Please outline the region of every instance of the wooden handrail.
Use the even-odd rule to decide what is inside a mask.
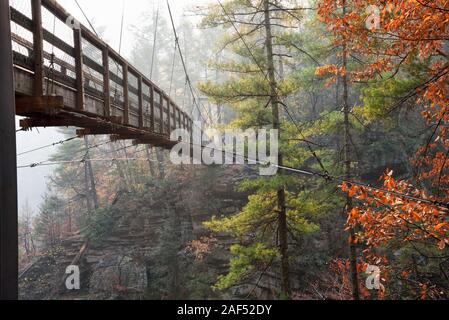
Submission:
[[[154,132],[156,125],[156,105],[160,108],[159,112],[160,116],[160,132],[169,134],[173,128],[172,124],[174,121],[174,127],[183,125],[188,119],[186,115],[165,92],[145,76],[135,67],[131,65],[118,53],[85,26],[79,23],[79,29],[73,31],[74,48],[66,42],[42,27],[42,6],[58,19],[64,22],[74,18],[56,0],[32,0],[32,20],[16,9],[11,8],[13,21],[33,33],[33,42],[30,49],[29,44],[25,47],[33,54],[33,58],[29,61],[33,62],[34,84],[34,91],[36,96],[43,95],[45,77],[44,72],[47,68],[43,64],[44,58],[51,57],[56,63],[62,67],[62,73],[56,71],[58,80],[65,81],[65,85],[75,86],[76,91],[76,110],[85,111],[84,90],[84,84],[87,79],[103,86],[103,90],[95,94],[96,98],[103,96],[104,102],[104,116],[110,117],[112,103],[110,95],[111,94],[110,81],[114,81],[123,87],[124,104],[123,108],[124,114],[123,119],[125,124],[130,124],[130,101],[129,96],[137,95],[137,100],[133,102],[133,109],[137,103],[139,121],[137,126],[142,128],[150,116],[151,128]],[[74,65],[50,55],[42,47],[45,40],[66,54],[73,57],[75,61]],[[83,39],[102,52],[102,65],[83,54]],[[119,79],[109,68],[109,57],[123,67],[123,79]],[[86,66],[102,75],[103,81],[87,75],[83,67]],[[137,77],[137,86],[128,82],[128,73]],[[144,112],[144,103],[150,99],[150,115]],[[64,70],[71,70],[76,76],[73,83]],[[155,93],[160,95],[159,103],[154,101]],[[149,88],[149,93],[142,89],[144,84]],[[164,122],[164,113],[168,114]],[[91,88],[86,87],[89,93]]]

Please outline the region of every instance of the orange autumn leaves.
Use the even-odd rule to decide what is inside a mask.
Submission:
[[[406,0],[323,0],[319,2],[318,15],[333,38],[335,46],[344,46],[347,58],[356,57],[365,64],[359,70],[353,71],[343,70],[337,65],[328,65],[316,69],[316,76],[329,77],[328,85],[332,85],[336,77],[346,74],[350,81],[369,80],[381,81],[399,75],[402,67],[413,63],[421,63],[425,65],[425,81],[417,86],[409,95],[409,99],[414,99],[415,104],[423,108],[422,114],[434,131],[427,145],[418,150],[416,157],[412,162],[418,173],[415,181],[396,181],[390,171],[382,177],[385,189],[443,202],[449,202],[449,63],[449,53],[445,44],[449,39],[449,1],[443,0],[424,1]],[[342,185],[342,190],[360,201],[361,205],[349,212],[348,224],[351,228],[358,224],[362,229],[357,240],[374,247],[388,244],[391,240],[410,241],[432,241],[441,251],[449,246],[449,230],[448,219],[449,213],[440,208],[399,197],[393,194],[355,186]],[[413,186],[427,184],[427,192]],[[387,112],[390,106],[384,106]]]
[[[449,243],[449,212],[431,205],[407,199],[389,192],[398,192],[417,197],[426,198],[425,194],[404,181],[395,182],[391,172],[387,172],[383,178],[385,192],[357,186],[342,185],[342,190],[352,197],[359,200],[362,204],[350,212],[348,218],[348,228],[360,226],[362,231],[357,234],[357,242],[363,241],[368,246],[377,247],[386,245],[393,240],[406,243],[412,241],[433,243],[442,251]]]
[[[340,77],[346,75],[346,69],[343,67],[339,67],[333,64],[332,65],[328,65],[316,68],[315,75],[319,77],[329,77],[329,79],[326,83],[326,87],[329,87],[336,83],[337,77]]]

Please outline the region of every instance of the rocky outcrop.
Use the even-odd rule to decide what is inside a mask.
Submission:
[[[59,247],[49,251],[46,255],[40,258],[22,274],[20,281],[21,299],[183,299],[219,298],[224,297],[210,289],[218,275],[227,271],[229,256],[228,250],[233,240],[225,236],[219,237],[213,254],[199,262],[187,247],[191,241],[208,235],[202,224],[214,215],[230,215],[239,211],[246,203],[248,197],[234,191],[235,184],[252,174],[241,167],[232,166],[227,168],[215,168],[177,169],[170,172],[166,181],[160,182],[150,181],[145,187],[143,192],[127,194],[117,201],[119,213],[113,227],[107,235],[99,241],[89,243],[88,248],[79,261],[81,276],[81,289],[76,291],[67,291],[63,280],[66,267],[73,261],[86,239],[80,235],[75,235],[62,241]]]

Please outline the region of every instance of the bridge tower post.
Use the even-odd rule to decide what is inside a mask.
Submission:
[[[14,300],[18,299],[18,227],[17,192],[17,175],[15,117],[15,95],[14,84],[10,21],[9,0],[0,0],[0,105],[0,300]]]

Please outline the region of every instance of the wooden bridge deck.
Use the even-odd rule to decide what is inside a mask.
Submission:
[[[36,127],[71,126],[83,128],[77,132],[81,135],[94,134],[109,134],[115,139],[133,139],[137,143],[147,143],[157,146],[169,148],[178,141],[170,141],[170,133],[177,128],[183,128],[191,132],[193,123],[187,114],[165,93],[122,57],[83,25],[74,22],[71,15],[54,0],[21,0],[19,8],[10,3],[16,101],[16,115],[27,117],[19,122],[24,130]]]

